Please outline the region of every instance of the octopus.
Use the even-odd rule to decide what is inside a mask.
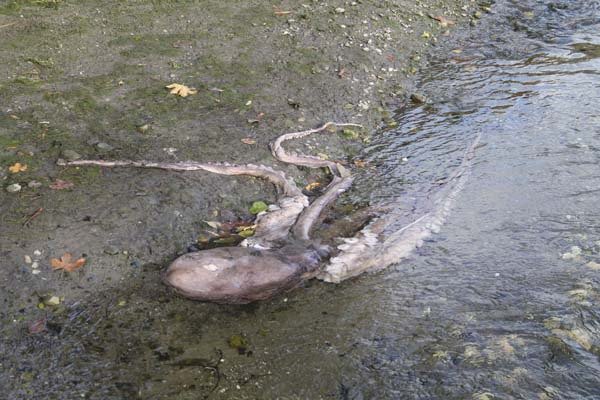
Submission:
[[[368,271],[375,271],[397,262],[408,255],[433,233],[438,231],[449,211],[454,200],[464,185],[471,159],[479,138],[468,148],[461,165],[448,179],[431,206],[417,218],[398,229],[391,223],[394,218],[394,203],[381,208],[385,214],[374,218],[353,237],[339,239],[341,245],[327,246],[311,239],[311,233],[324,210],[353,185],[353,175],[339,163],[308,155],[289,153],[283,147],[284,142],[339,127],[360,125],[355,124],[328,122],[318,128],[283,134],[269,144],[274,158],[281,162],[310,168],[326,168],[331,176],[331,180],[321,196],[311,202],[287,175],[269,166],[249,164],[207,163],[191,161],[174,162],[83,160],[67,161],[59,160],[58,164],[65,166],[89,166],[154,168],[179,172],[202,171],[225,175],[245,175],[264,179],[275,185],[279,194],[276,206],[257,216],[255,234],[236,247],[225,247],[202,250],[181,255],[168,266],[163,275],[164,282],[185,298],[219,303],[240,304],[269,299],[283,292],[297,287],[306,281],[315,278],[328,282],[340,282]]]

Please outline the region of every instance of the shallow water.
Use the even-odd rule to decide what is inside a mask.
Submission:
[[[470,178],[444,227],[410,258],[379,273],[332,285],[316,282],[270,302],[241,307],[216,306],[175,298],[157,281],[158,267],[144,266],[133,284],[68,307],[51,319],[47,336],[15,336],[15,343],[4,343],[2,364],[9,398],[172,399],[222,398],[441,399],[600,399],[600,264],[600,229],[600,112],[600,1],[499,1],[478,28],[456,41],[448,61],[446,52],[427,69],[420,88],[430,99],[429,104],[398,113],[399,128],[378,133],[364,155],[376,169],[367,169],[357,183],[355,197],[371,191],[374,204],[401,197],[407,210],[421,203],[460,162],[465,148],[478,133],[482,134]],[[232,335],[241,335],[247,340],[246,351],[233,349],[226,343]]]

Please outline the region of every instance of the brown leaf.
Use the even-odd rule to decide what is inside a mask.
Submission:
[[[57,190],[61,190],[70,188],[74,186],[75,185],[71,182],[59,179],[56,179],[53,183],[49,185],[50,189]]]
[[[72,262],[72,256],[70,253],[66,253],[61,256],[60,260],[55,258],[51,260],[51,265],[53,270],[57,270],[62,269],[68,272],[72,272],[82,267],[86,263],[86,259],[82,257]]]
[[[443,16],[439,15],[440,16],[429,16],[433,19],[439,22],[441,27],[445,27],[444,28],[455,24],[455,22]]]
[[[28,330],[29,334],[37,334],[43,332],[47,329],[47,319],[44,317],[42,318],[32,322],[28,325]]]
[[[358,160],[354,160],[354,165],[359,168],[364,168],[368,166],[368,162],[367,162],[363,160],[357,159]]]

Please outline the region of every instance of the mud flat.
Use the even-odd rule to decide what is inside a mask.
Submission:
[[[123,313],[132,303],[126,300],[131,293],[144,294],[135,301],[168,301],[172,295],[159,281],[159,270],[195,242],[206,221],[245,215],[253,201],[274,202],[275,190],[266,183],[244,177],[232,178],[199,173],[182,175],[158,171],[80,169],[57,167],[57,158],[81,158],[220,161],[275,165],[266,144],[282,132],[309,128],[330,120],[363,124],[371,135],[394,124],[393,111],[410,100],[412,83],[426,56],[443,36],[457,29],[468,29],[486,10],[490,3],[461,0],[322,2],[286,2],[274,4],[257,1],[4,1],[0,7],[0,285],[2,343],[14,350],[3,352],[3,382],[11,381],[8,391],[15,398],[28,397],[38,384],[37,367],[20,368],[16,362],[30,346],[27,331],[39,329],[30,324],[46,319],[45,333],[73,320],[73,310],[86,304],[96,311],[116,304]],[[361,141],[339,135],[319,138],[308,150],[351,163],[361,149]],[[86,265],[74,273],[52,271],[50,260],[68,252],[86,259]],[[314,181],[314,173],[278,164],[302,186]],[[197,89],[197,93],[184,98],[169,93],[165,86],[176,82]],[[63,348],[60,341],[42,351],[34,351],[29,360],[52,359]],[[187,315],[182,299],[170,316]],[[208,318],[212,306],[206,305],[196,319]],[[193,333],[189,326],[177,334]],[[131,309],[128,320],[140,314]]]

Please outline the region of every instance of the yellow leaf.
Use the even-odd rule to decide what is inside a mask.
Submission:
[[[305,186],[305,190],[310,192],[317,188],[321,186],[321,183],[319,182],[312,182]]]
[[[28,167],[26,164],[22,164],[17,162],[13,165],[9,167],[9,171],[12,173],[24,172],[25,171],[29,168]]]
[[[170,89],[170,93],[176,95],[183,97],[187,97],[188,95],[192,95],[197,93],[197,90],[195,88],[191,88],[186,86],[182,84],[174,83],[171,84],[166,86],[167,89]]]

